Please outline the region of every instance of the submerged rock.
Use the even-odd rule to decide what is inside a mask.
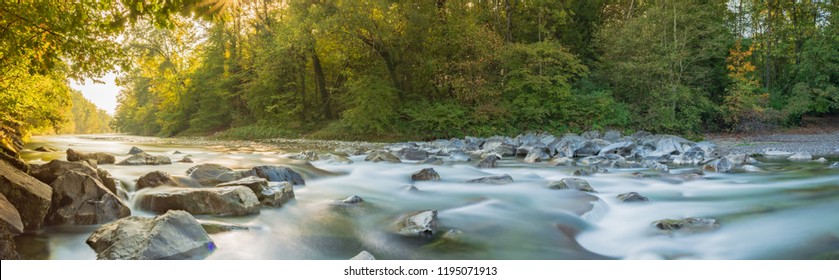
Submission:
[[[97,254],[97,259],[118,260],[146,260],[169,259],[190,259],[203,258],[215,249],[215,245],[205,230],[193,216],[183,211],[169,211],[164,214],[153,218],[141,217],[129,217],[104,225],[92,233],[86,242]]]
[[[183,163],[194,163],[194,162],[190,156],[188,154],[186,157],[185,155],[182,159],[178,160],[178,162]]]
[[[230,187],[208,188],[162,188],[152,189],[142,195],[138,195],[138,207],[142,209],[159,213],[163,213],[170,210],[183,210],[195,215],[209,214],[207,215],[233,216],[246,215],[258,213],[260,203],[253,191],[244,186],[232,186]]]
[[[622,202],[642,202],[649,201],[648,197],[643,196],[636,192],[628,192],[630,193],[625,193],[617,195],[617,199],[621,201]]]
[[[438,165],[442,165],[444,164],[443,160],[437,157],[433,156],[432,156],[418,162],[418,164]]]
[[[111,154],[99,152],[91,153],[85,153],[76,151],[72,149],[67,149],[66,153],[67,155],[67,161],[73,162],[78,161],[86,161],[90,160],[94,161],[98,164],[115,164],[115,156]]]
[[[51,225],[86,225],[106,223],[121,218],[130,216],[131,212],[128,206],[114,193],[110,191],[95,178],[88,175],[73,171],[69,171],[58,178],[50,185],[53,189],[51,205],[48,213],[45,219],[45,223]]]
[[[376,151],[374,152],[369,154],[365,159],[365,161],[369,161],[376,162],[385,161],[393,163],[401,163],[401,160],[396,156],[387,152],[381,151]]]
[[[437,229],[437,210],[424,210],[408,213],[396,221],[396,232],[397,234],[409,237],[416,237],[431,238]]]
[[[341,199],[341,203],[348,204],[355,204],[360,203],[365,201],[361,198],[362,197],[356,195],[352,195],[352,196],[346,198],[342,200]]]
[[[512,183],[514,182],[512,177],[507,174],[503,174],[505,175],[495,176],[491,176],[483,177],[466,181],[466,183],[475,183],[494,184],[498,185]]]
[[[132,147],[131,147],[128,153],[129,155],[133,155],[143,153],[145,152],[141,149],[135,146],[134,146]]]
[[[30,176],[11,165],[4,160],[0,160],[0,192],[18,212],[25,231],[33,231],[38,229],[42,224],[51,204],[52,194],[52,190],[50,186]]]
[[[48,147],[43,146],[39,147],[36,148],[32,150],[42,152],[56,152],[56,150],[52,148]]]
[[[577,190],[587,192],[596,192],[587,181],[579,178],[564,178],[559,181],[553,181],[548,183],[547,187],[550,189],[564,190],[565,189]]]
[[[806,152],[798,152],[788,157],[788,160],[795,161],[807,161],[812,160],[812,156],[810,153]]]
[[[655,221],[652,225],[657,228],[660,232],[669,234],[676,233],[699,233],[713,231],[719,228],[720,226],[719,222],[715,219],[711,218],[706,218],[690,217],[690,218],[675,220],[677,219],[667,219]]]
[[[568,157],[558,157],[551,160],[550,163],[555,166],[570,166],[574,165],[574,161],[572,158]]]
[[[164,156],[156,156],[148,154],[144,152],[140,152],[142,153],[135,154],[121,161],[116,165],[165,165],[172,164],[171,158]]]
[[[496,162],[501,159],[498,156],[494,155],[489,155],[478,162],[477,162],[476,166],[479,168],[492,168],[497,167],[498,163]]]
[[[199,220],[199,223],[204,230],[209,234],[213,234],[218,233],[239,230],[251,230],[248,226],[236,224],[227,223],[215,221]]]
[[[376,259],[373,255],[366,251],[362,251],[350,259],[351,260],[376,260]]]
[[[441,179],[438,173],[432,168],[425,168],[416,172],[411,175],[411,179],[414,181],[438,181]]]

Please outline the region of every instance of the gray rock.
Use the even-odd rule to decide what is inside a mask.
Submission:
[[[401,160],[396,156],[387,152],[381,151],[377,151],[370,153],[365,159],[365,161],[369,161],[376,162],[385,161],[393,163],[401,163]]]
[[[365,201],[361,198],[362,197],[356,195],[352,195],[352,196],[346,198],[341,201],[341,203],[350,204],[355,204],[360,203]]]
[[[45,218],[48,212],[52,197],[52,189],[47,185],[21,171],[4,160],[0,160],[0,192],[15,208],[18,212],[25,231],[29,232],[39,229]]]
[[[404,189],[410,192],[418,192],[420,191],[416,186],[412,185],[408,185],[403,187]]]
[[[42,152],[56,152],[56,150],[52,148],[48,147],[43,146],[39,147],[36,148],[32,150]]]
[[[828,160],[826,158],[822,157],[813,161],[821,163],[826,163]]]
[[[105,223],[129,216],[131,212],[128,206],[114,193],[110,191],[95,178],[75,171],[69,171],[58,178],[50,184],[53,190],[50,208],[44,222],[49,225],[88,225]]]
[[[418,162],[418,164],[437,165],[442,165],[444,164],[443,160],[437,157],[432,156]]]
[[[258,213],[260,203],[253,191],[244,186],[234,186],[230,187],[208,188],[160,188],[150,189],[142,195],[138,194],[138,205],[140,209],[161,213],[171,210],[183,210],[195,215],[207,214],[209,215],[232,216],[246,215]]]
[[[719,222],[715,219],[711,218],[703,218],[691,217],[689,218],[676,220],[674,219],[667,219],[655,221],[652,225],[662,233],[672,234],[673,233],[699,233],[713,231],[719,228],[720,226]]]
[[[532,163],[541,162],[550,159],[550,157],[547,153],[542,150],[536,149],[538,150],[533,150],[529,153],[527,155],[524,159],[525,162]]]
[[[644,168],[648,168],[653,170],[660,171],[666,173],[670,172],[669,171],[669,167],[666,165],[653,160],[645,160],[641,162],[641,164]]]
[[[547,187],[550,189],[565,190],[565,189],[576,190],[587,192],[596,192],[587,181],[579,178],[564,178],[559,181],[553,181],[548,183]]]
[[[231,231],[244,230],[251,230],[248,226],[236,224],[227,223],[215,221],[201,220],[197,220],[201,226],[208,234],[212,234]]]
[[[93,153],[85,153],[76,151],[72,149],[68,149],[66,152],[67,156],[67,161],[73,162],[77,161],[81,161],[94,160],[98,164],[115,164],[115,156],[111,154],[99,152]]]
[[[190,259],[203,258],[215,249],[215,245],[207,233],[193,216],[183,211],[169,211],[164,214],[153,218],[141,217],[129,217],[104,225],[92,233],[86,242],[97,254],[97,259],[122,260]]]
[[[611,144],[606,141],[598,139],[594,139],[592,140],[588,140],[582,143],[582,145],[574,151],[574,157],[585,157],[597,155],[604,148]]]
[[[503,174],[505,175],[495,176],[491,176],[483,177],[466,181],[466,183],[475,183],[494,184],[498,185],[512,183],[514,182],[512,177],[507,174]]]
[[[129,155],[133,155],[143,153],[145,152],[141,149],[135,146],[133,147],[131,147],[128,153]]]
[[[176,179],[169,174],[165,172],[161,171],[154,171],[149,173],[145,174],[138,178],[138,180],[135,186],[136,190],[139,190],[149,188],[153,188],[161,186],[182,186]]]
[[[0,260],[16,260],[20,259],[16,246],[14,238],[12,238],[16,235],[10,232],[10,228],[5,227],[4,225],[0,225]],[[0,159],[0,161],[5,161],[5,159]]]
[[[788,157],[788,160],[795,161],[808,161],[812,160],[812,156],[810,153],[806,152],[798,152]]]
[[[574,165],[574,161],[572,158],[568,157],[556,157],[552,159],[550,163],[555,166],[570,166]]]
[[[303,178],[300,174],[288,167],[284,166],[256,166],[251,169],[254,175],[259,177],[264,178],[271,182],[289,182],[295,185],[305,185],[305,182]]]
[[[97,167],[96,171],[97,175],[97,179],[110,191],[115,194],[119,195],[120,189],[122,188],[121,183],[117,180],[106,170]],[[124,191],[124,189],[121,190]]]
[[[143,152],[141,153],[135,154],[117,163],[117,165],[165,165],[172,164],[171,158],[164,156],[157,156],[151,155]]]
[[[395,226],[397,234],[410,237],[421,237],[430,239],[436,231],[437,227],[437,210],[423,210],[405,214],[397,220]]]
[[[426,151],[415,148],[405,148],[396,152],[396,154],[399,158],[407,160],[423,160],[429,157],[429,153]]]
[[[450,154],[448,158],[449,161],[460,162],[466,162],[471,161],[471,156],[470,156],[462,151],[457,151],[450,153]]]
[[[0,228],[4,228],[11,235],[18,235],[24,232],[24,226],[20,216],[17,210],[6,198],[3,194],[0,194]]]
[[[703,169],[707,171],[715,172],[720,173],[729,173],[733,169],[733,165],[727,158],[723,157],[723,158],[718,159],[711,162],[703,166]]]
[[[630,156],[635,148],[636,148],[636,144],[634,142],[624,141],[622,142],[617,142],[613,143],[601,148],[597,153],[597,155],[604,156],[608,154],[616,154],[625,157]]]
[[[620,140],[622,136],[621,132],[619,131],[614,130],[610,130],[606,132],[605,132],[601,139],[612,142],[616,142]]]
[[[307,150],[299,153],[291,157],[292,158],[296,159],[312,161],[316,161],[320,159],[317,153],[313,151]]]
[[[835,162],[829,166],[828,167],[828,168],[835,169],[839,168],[839,162]]]
[[[492,168],[497,167],[498,163],[496,162],[501,159],[498,156],[494,155],[489,155],[484,158],[475,164],[479,168]]]
[[[581,136],[589,140],[596,139],[600,139],[601,137],[601,133],[598,131],[585,131]]]
[[[373,255],[366,251],[361,251],[360,253],[350,259],[351,260],[376,260],[376,259]]]
[[[205,163],[194,166],[190,168],[186,171],[186,175],[193,179],[197,180],[201,185],[208,186],[213,186],[223,182],[218,177],[223,174],[232,171],[232,169],[226,167],[218,164],[210,163]],[[240,179],[238,178],[229,178],[232,179]]]
[[[411,175],[411,180],[416,181],[439,181],[440,177],[438,173],[432,168],[425,168],[416,172]]]
[[[352,160],[344,156],[331,154],[326,156],[326,161],[332,163],[348,164],[352,164],[353,162]]]
[[[293,189],[293,185],[288,182],[280,182],[279,184],[274,186],[270,186],[259,194],[257,194],[262,205],[267,206],[276,207],[280,207],[284,205],[293,199],[295,199],[295,195]]]
[[[617,199],[623,202],[629,203],[630,202],[645,202],[650,200],[647,197],[643,196],[636,192],[628,192],[630,193],[625,193],[617,195]]]
[[[278,207],[281,206],[290,200],[294,198],[293,187],[289,182],[281,182],[279,186],[271,187],[266,179],[254,176],[250,176],[239,180],[223,183],[216,186],[217,187],[245,186],[252,190],[262,205]]]

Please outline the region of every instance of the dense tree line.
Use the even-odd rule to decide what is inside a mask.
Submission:
[[[308,136],[332,138],[425,138],[516,133],[529,130],[560,132],[613,127],[677,134],[729,130],[744,131],[796,124],[803,115],[839,112],[839,15],[836,0],[660,0],[460,0],[415,1],[405,0],[266,0],[220,1],[124,1],[86,7],[112,17],[97,17],[103,23],[81,26],[80,42],[95,47],[57,53],[58,62],[73,61],[65,75],[98,74],[105,68],[89,56],[104,57],[107,65],[122,65],[120,104],[113,125],[119,131],[147,135],[222,134],[241,137]],[[37,61],[37,52],[47,47],[9,41],[12,47],[35,50],[16,69],[60,68]],[[12,13],[32,16],[43,11],[16,9]],[[29,32],[48,37],[53,35],[29,27]]]

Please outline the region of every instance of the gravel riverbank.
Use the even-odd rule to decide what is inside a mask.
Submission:
[[[839,131],[828,132],[812,134],[788,133],[781,133],[761,135],[746,136],[716,135],[707,137],[709,140],[726,149],[732,152],[741,153],[759,154],[767,150],[771,150],[793,152],[808,152],[816,158],[828,156],[829,157],[839,156]]]

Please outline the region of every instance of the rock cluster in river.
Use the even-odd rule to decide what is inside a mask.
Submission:
[[[67,161],[73,162],[80,161],[92,161],[98,164],[114,164],[116,161],[115,156],[111,154],[101,152],[89,153],[79,152],[72,149],[66,149]]]

